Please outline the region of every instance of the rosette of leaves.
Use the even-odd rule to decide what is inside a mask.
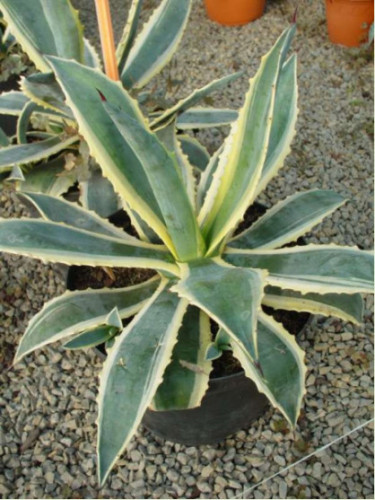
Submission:
[[[0,152],[0,175],[7,178],[11,171],[10,180],[23,180],[20,190],[39,191],[53,195],[60,195],[78,180],[82,205],[106,217],[118,209],[118,201],[111,186],[102,175],[97,163],[81,152],[82,137],[78,135],[76,117],[67,104],[60,83],[55,79],[48,56],[56,56],[72,60],[101,72],[99,58],[93,48],[83,35],[83,29],[76,11],[68,0],[33,0],[31,9],[29,0],[0,0],[0,6],[12,34],[32,60],[40,72],[22,80],[21,90],[4,93],[0,96],[0,113],[18,116],[17,138],[3,142]],[[143,0],[133,0],[125,27],[116,52],[122,86],[140,101],[144,112],[148,110],[150,127],[154,130],[174,121],[180,130],[227,124],[237,116],[234,110],[194,107],[211,93],[238,78],[240,72],[214,81],[166,109],[156,92],[142,91],[152,78],[159,73],[170,60],[177,49],[187,23],[192,0],[162,0],[142,29],[138,30],[139,21]],[[185,134],[174,145],[189,156],[195,168],[204,169],[208,161],[208,153],[199,142]]]
[[[220,153],[214,155],[198,184],[186,157],[182,161],[171,145],[167,126],[156,134],[144,118],[136,101],[121,87],[96,70],[76,62],[54,57],[47,58],[91,152],[123,201],[158,238],[159,243],[152,242],[140,229],[141,239],[131,236],[90,211],[62,199],[35,193],[23,194],[38,210],[44,219],[1,220],[0,225],[0,250],[38,258],[44,261],[93,266],[149,268],[156,271],[156,276],[138,285],[117,289],[105,289],[68,292],[50,302],[31,320],[17,350],[16,362],[40,347],[62,340],[72,349],[106,342],[111,344],[100,376],[98,430],[98,470],[100,483],[104,482],[119,455],[124,451],[148,407],[158,410],[192,408],[198,406],[207,389],[212,359],[230,347],[246,373],[294,428],[297,421],[305,391],[304,353],[292,335],[261,308],[265,306],[330,315],[360,323],[362,314],[362,293],[373,292],[373,256],[371,252],[333,244],[286,247],[345,202],[340,195],[324,190],[299,192],[276,204],[246,230],[234,237],[233,232],[256,197],[278,171],[288,153],[295,130],[297,106],[296,55],[286,55],[295,29],[294,25],[283,33],[262,61],[246,96],[245,102]],[[214,340],[210,328],[210,318],[221,327]],[[131,321],[123,328],[122,321],[131,317]]]

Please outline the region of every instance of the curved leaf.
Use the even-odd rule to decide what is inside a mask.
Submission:
[[[172,256],[162,247],[138,241],[137,244],[128,238],[123,239],[96,234],[57,223],[31,219],[22,219],[18,220],[0,220],[0,250],[5,252],[34,257],[50,262],[58,262],[67,264],[116,267],[135,267],[161,269],[176,274],[178,272]]]
[[[199,102],[210,94],[229,84],[244,74],[241,72],[237,72],[213,81],[201,88],[195,90],[187,97],[179,101],[172,107],[166,110],[151,123],[151,128],[157,128],[167,123],[179,113],[181,113]]]
[[[295,194],[278,203],[257,220],[251,227],[234,238],[228,244],[230,247],[251,249],[256,248],[263,248],[272,249],[297,240],[297,238],[309,231],[325,217],[331,213],[346,201],[342,196],[332,191],[320,190],[309,191]]]
[[[201,171],[204,171],[207,166],[210,159],[210,155],[204,146],[197,140],[187,135],[178,135],[178,139],[181,145],[182,150],[187,156],[191,165]]]
[[[17,142],[20,144],[27,144],[28,140],[27,139],[27,133],[29,125],[30,119],[34,111],[38,109],[38,105],[33,102],[28,102],[20,114],[19,118],[17,122]]]
[[[141,421],[144,414],[162,380],[163,374],[171,359],[172,351],[177,339],[177,334],[187,307],[187,302],[167,290],[167,284],[164,280],[149,302],[117,338],[106,359],[100,379],[100,387],[98,399],[99,410],[98,421],[98,446],[99,480],[101,485],[105,481],[116,460],[126,447]]]
[[[211,336],[209,317],[202,311],[190,305],[185,314],[182,325],[179,331],[177,343],[173,351],[171,363],[167,367],[163,376],[163,381],[156,392],[153,403],[153,408],[159,411],[164,410],[170,410],[189,409],[199,406],[202,398],[208,388],[209,376],[212,367],[210,362],[205,359],[205,353],[210,342]]]
[[[234,110],[228,109],[207,108],[199,107],[191,108],[185,111],[176,118],[176,128],[183,130],[217,127],[231,124],[233,122],[238,118],[238,112]]]
[[[54,342],[105,323],[107,315],[116,306],[122,320],[137,313],[159,286],[159,278],[153,278],[145,283],[129,287],[116,289],[107,289],[67,292],[60,296],[51,300],[44,305],[43,309],[32,318],[19,344],[15,358],[15,363],[34,350]]]
[[[348,247],[332,245],[317,245],[300,246],[275,250],[264,250],[260,253],[255,250],[228,249],[224,254],[224,259],[232,265],[248,268],[266,269],[269,273],[267,280],[268,284],[279,287],[295,290],[304,293],[310,292],[323,293],[344,293],[369,292],[373,291],[374,269],[373,252],[360,250],[354,247]]]
[[[19,196],[28,200],[32,203],[44,219],[54,222],[59,222],[69,226],[99,234],[125,239],[129,239],[137,243],[137,239],[132,237],[125,232],[111,224],[107,220],[102,218],[95,213],[81,207],[77,203],[68,202],[61,198],[47,195],[43,193],[21,192]]]
[[[280,410],[293,428],[295,427],[300,411],[305,390],[304,382],[307,369],[304,363],[304,353],[298,345],[294,337],[287,332],[280,323],[277,322],[271,317],[260,311],[258,325],[258,339],[259,359],[258,363],[254,363],[248,352],[244,350],[242,345],[231,334],[231,342],[234,356],[240,361],[245,371],[246,376],[254,381],[259,391],[265,394],[273,405]]]
[[[10,92],[5,92],[0,95],[0,114],[11,115],[17,116],[20,115],[25,106],[29,102],[29,98],[20,91],[8,91]]]
[[[76,182],[76,175],[72,172],[67,172],[65,169],[65,159],[60,157],[59,158],[34,165],[32,169],[28,171],[26,177],[23,182],[19,185],[18,190],[22,192],[35,192],[47,194],[56,197],[66,193],[71,186]]]
[[[75,350],[88,348],[97,346],[103,344],[113,338],[115,334],[118,330],[112,326],[105,325],[99,326],[93,329],[87,330],[79,334],[71,340],[70,340],[63,345],[64,348],[70,350]]]
[[[155,10],[151,17],[137,37],[128,55],[125,65],[121,74],[121,79],[125,87],[130,88],[138,88],[142,87],[148,83],[154,75],[158,73],[169,61],[173,55],[182,37],[183,31],[187,22],[191,5],[191,0],[162,0],[161,4]]]
[[[11,169],[13,165],[25,164],[41,160],[57,153],[67,148],[80,139],[77,135],[66,138],[56,136],[40,141],[27,144],[17,145],[12,145],[0,149],[0,172]]]
[[[292,27],[284,32],[270,51],[262,60],[261,66],[252,80],[244,105],[239,114],[238,120],[233,124],[231,132],[226,140],[223,153],[220,158],[219,164],[199,216],[199,221],[202,227],[202,231],[209,247],[208,254],[212,253],[231,229],[235,227],[254,198],[256,186],[261,175],[263,166],[265,160],[273,116],[276,88],[284,49],[288,44]]]
[[[347,294],[335,294],[331,293],[322,295],[319,294],[309,293],[303,295],[297,292],[290,290],[285,290],[275,287],[266,287],[262,304],[273,308],[301,312],[308,312],[312,314],[318,314],[326,316],[333,316],[358,324],[362,323],[364,306],[362,296],[359,294],[345,295]]]
[[[65,97],[59,85],[56,81],[54,74],[50,72],[46,73],[37,73],[29,76],[21,80],[21,88],[27,97],[42,107],[51,109],[59,113],[63,113],[65,117],[72,118],[72,113],[68,106],[64,103]]]

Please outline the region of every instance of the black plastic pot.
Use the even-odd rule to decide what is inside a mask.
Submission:
[[[147,410],[142,422],[144,426],[158,436],[170,441],[192,446],[208,444],[215,444],[223,440],[229,435],[249,427],[252,421],[264,413],[269,405],[267,398],[258,391],[254,383],[241,372],[228,376],[211,379],[209,383],[209,388],[198,408],[188,410],[168,411],[155,411]]]

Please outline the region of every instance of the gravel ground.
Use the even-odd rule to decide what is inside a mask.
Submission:
[[[95,450],[97,377],[102,363],[92,352],[68,353],[57,345],[31,355],[15,367],[10,366],[15,347],[29,320],[42,306],[44,301],[63,292],[64,284],[55,267],[34,260],[2,254],[0,258],[0,410],[0,498],[373,498],[373,423],[247,493],[250,488],[372,418],[373,390],[372,365],[373,297],[365,298],[365,323],[358,327],[333,318],[317,317],[299,340],[308,362],[307,393],[298,429],[289,433],[280,414],[271,409],[247,431],[241,431],[216,446],[189,447],[162,441],[141,428],[111,474],[105,488],[97,488]],[[280,175],[259,199],[268,206],[296,191],[314,188],[330,188],[348,197],[350,201],[311,233],[307,241],[325,243],[329,241],[372,249],[373,219],[372,194],[373,76],[372,54],[363,49],[345,49],[329,43],[325,28],[323,2],[299,1],[299,29],[294,45],[299,57],[299,113],[298,131],[292,150]],[[178,98],[195,88],[236,69],[244,69],[247,76],[253,75],[263,54],[269,49],[292,15],[295,1],[269,1],[266,13],[260,20],[240,28],[225,28],[207,21],[201,2],[196,0],[188,29],[176,58],[157,80],[160,88],[168,76],[185,82],[168,97]],[[245,77],[215,96],[216,104],[239,108],[248,84]],[[25,213],[13,193],[3,192],[0,196],[0,217],[20,216]],[[75,4],[80,6],[91,37],[96,39],[92,21],[93,1],[76,0]],[[212,152],[223,138],[224,131],[198,134]],[[115,18],[117,37],[123,22],[123,5],[130,2],[111,0],[118,7]],[[156,2],[145,0],[146,8]]]

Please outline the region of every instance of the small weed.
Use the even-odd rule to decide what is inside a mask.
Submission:
[[[301,438],[294,442],[294,448],[300,452],[300,453],[304,453],[308,450],[310,446],[309,442],[304,440],[304,439]]]
[[[289,432],[289,427],[287,421],[284,419],[280,419],[271,422],[271,429],[276,432],[280,432],[285,434]]]
[[[350,100],[349,105],[354,106],[364,106],[365,104],[365,102],[363,100],[359,99],[355,99],[351,101]]]

